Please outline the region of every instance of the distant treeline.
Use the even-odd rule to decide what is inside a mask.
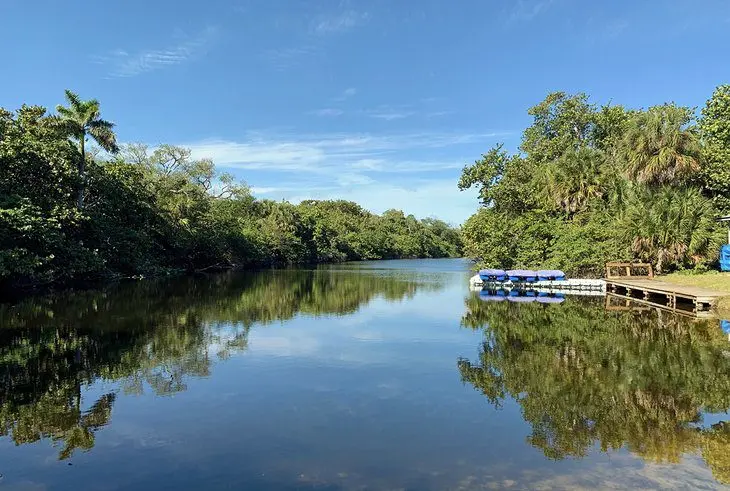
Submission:
[[[477,186],[483,207],[465,223],[463,233],[466,255],[480,260],[482,264],[495,267],[556,267],[574,274],[600,274],[605,262],[611,260],[641,260],[653,263],[659,271],[692,268],[704,269],[714,264],[726,234],[726,227],[716,222],[718,216],[730,213],[730,84],[717,87],[698,117],[695,110],[670,103],[639,110],[628,109],[620,105],[595,106],[585,94],[570,95],[560,92],[549,94],[545,100],[528,111],[535,120],[524,132],[518,154],[509,154],[499,145],[483,155],[482,159],[465,168],[459,182],[460,190]]]
[[[68,107],[59,106],[55,115],[38,106],[24,106],[13,113],[0,108],[0,288],[124,276],[151,275],[177,270],[194,271],[372,259],[458,256],[461,252],[460,231],[437,219],[420,220],[393,209],[378,216],[349,201],[306,201],[297,205],[253,198],[248,187],[226,174],[218,174],[211,160],[194,160],[186,148],[164,145],[151,150],[142,145],[117,146],[113,123],[101,119],[98,100],[83,101],[67,90]],[[97,144],[92,151],[88,148],[89,142]]]

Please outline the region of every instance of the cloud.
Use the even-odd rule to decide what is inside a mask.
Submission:
[[[461,160],[444,164],[443,160],[405,158],[403,153],[423,152],[427,154],[435,150],[477,144],[481,149],[486,141],[510,134],[505,132],[489,132],[485,133],[408,133],[392,135],[353,134],[299,135],[288,136],[253,134],[242,142],[216,139],[182,144],[191,149],[193,158],[211,158],[218,166],[237,169],[289,172],[330,173],[334,170],[352,169],[360,171],[369,166],[374,170],[391,173],[418,172],[461,166]]]
[[[335,117],[344,114],[343,110],[335,108],[324,108],[317,110],[313,111],[310,113],[317,116],[326,117]]]
[[[218,30],[214,27],[208,27],[196,36],[164,49],[154,49],[133,53],[118,48],[104,55],[94,57],[94,61],[109,68],[109,76],[113,78],[124,78],[137,76],[149,72],[184,63],[203,54],[215,40]]]
[[[444,110],[442,111],[435,111],[427,113],[426,114],[425,116],[430,119],[430,118],[434,118],[441,117],[453,114],[455,112],[451,111]]]
[[[497,139],[510,134],[502,132],[466,133],[446,132],[423,132],[395,134],[342,133],[306,135],[292,135],[253,133],[238,141],[215,139],[184,144],[191,149],[193,158],[211,158],[220,169],[232,172],[252,184],[252,193],[274,199],[285,199],[295,202],[306,199],[346,199],[355,201],[376,212],[395,207],[420,217],[436,216],[459,224],[477,208],[477,197],[473,192],[461,193],[456,186],[460,169]]]
[[[300,64],[303,60],[319,53],[319,49],[312,45],[304,45],[302,46],[283,48],[270,49],[263,52],[262,56],[264,60],[278,70],[286,70]]]
[[[354,28],[365,23],[369,18],[369,14],[362,12],[358,12],[350,10],[335,15],[321,16],[313,22],[311,28],[312,32],[318,35],[327,35],[343,33],[349,31]]]
[[[351,87],[344,90],[341,95],[337,96],[333,100],[337,102],[341,102],[353,97],[357,94],[357,89],[352,87]]]
[[[254,194],[258,194],[256,195],[265,194],[269,194],[282,191],[282,190],[286,191],[287,189],[286,188],[270,187],[253,187],[249,190]]]
[[[549,9],[554,2],[554,0],[517,0],[510,11],[507,19],[511,22],[525,22],[530,21],[537,17]]]
[[[417,112],[400,107],[380,106],[380,107],[372,110],[366,111],[367,115],[373,118],[388,121],[392,121],[400,119],[404,119],[415,115]]]
[[[390,134],[349,133],[297,134],[257,132],[236,140],[214,139],[180,144],[191,149],[193,158],[210,158],[219,168],[247,181],[255,195],[277,200],[284,199],[295,202],[307,199],[349,199],[377,213],[389,208],[400,208],[419,217],[435,216],[459,224],[475,211],[479,203],[475,192],[458,192],[456,184],[461,169],[497,140],[512,134],[508,132],[414,132]]]

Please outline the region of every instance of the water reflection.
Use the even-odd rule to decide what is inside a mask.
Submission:
[[[708,425],[703,423],[706,413],[725,413],[730,406],[730,347],[716,320],[697,320],[671,314],[658,309],[619,312],[604,310],[601,299],[568,298],[562,305],[522,304],[483,301],[475,294],[466,301],[467,311],[462,320],[462,326],[485,332],[478,360],[459,359],[458,366],[462,380],[472,385],[498,408],[508,397],[518,402],[524,418],[532,427],[527,441],[553,460],[585,456],[597,444],[603,452],[624,447],[650,462],[676,463],[687,453],[700,452],[718,481],[730,484],[730,425],[724,422]]]
[[[169,395],[186,389],[189,377],[207,377],[216,361],[246,349],[249,331],[253,325],[286,320],[298,314],[322,315],[351,313],[377,296],[396,301],[413,296],[418,289],[435,289],[441,287],[436,281],[426,283],[396,275],[380,274],[362,274],[322,271],[274,271],[250,275],[240,274],[133,283],[100,290],[32,298],[15,305],[0,304],[0,435],[10,437],[18,445],[50,438],[60,447],[58,459],[67,459],[77,450],[89,450],[94,446],[95,432],[109,423],[117,392],[141,394],[148,390],[157,395]],[[114,389],[86,402],[83,389],[97,381],[111,382]]]

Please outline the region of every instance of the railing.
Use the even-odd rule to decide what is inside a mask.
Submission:
[[[635,263],[613,262],[608,262],[606,265],[606,279],[631,278],[652,278],[654,277],[652,264],[646,263]]]

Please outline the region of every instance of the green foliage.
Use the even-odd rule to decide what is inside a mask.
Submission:
[[[648,111],[637,113],[633,118],[624,138],[623,151],[626,163],[626,171],[629,178],[641,184],[652,185],[665,185],[680,184],[692,177],[700,170],[701,150],[698,134],[695,127],[691,125],[694,119],[693,112],[690,108],[680,107],[673,104],[650,107]]]
[[[727,340],[714,319],[699,321],[653,309],[617,312],[605,310],[601,302],[569,297],[559,308],[542,305],[484,302],[474,295],[467,300],[467,312],[461,321],[465,327],[483,330],[484,338],[477,361],[459,360],[458,365],[463,381],[472,385],[497,407],[509,396],[521,406],[523,416],[533,429],[527,441],[553,459],[585,456],[596,444],[603,450],[625,448],[651,462],[679,462],[683,455],[701,449],[716,478],[728,482],[728,432],[726,423],[702,428],[702,412],[726,412],[730,406],[730,359],[726,356]]]
[[[658,189],[637,188],[628,202],[621,224],[625,239],[631,242],[633,254],[643,261],[655,263],[657,272],[662,273],[668,265],[683,267],[695,266],[715,261],[720,247],[724,240],[724,231],[720,230],[715,221],[715,212],[710,201],[705,198],[698,189],[665,187]]]
[[[377,216],[348,201],[306,201],[298,205],[255,199],[246,184],[236,182],[231,175],[217,172],[210,159],[193,159],[189,149],[164,144],[152,151],[138,143],[118,148],[111,123],[100,118],[100,103],[95,100],[84,101],[67,90],[68,107],[58,106],[58,116],[49,116],[42,107],[24,106],[14,113],[0,109],[0,288],[124,276],[150,275],[179,270],[191,271],[389,258],[460,256],[461,238],[458,230],[436,219],[419,220],[395,210]],[[94,159],[86,151],[87,136],[113,155]]]
[[[730,210],[730,175],[727,170],[730,164],[730,86],[720,86],[704,110],[699,132],[691,109],[670,104],[652,107],[645,111],[631,111],[616,105],[595,107],[585,94],[571,95],[560,92],[553,93],[527,112],[535,118],[523,135],[520,154],[510,156],[499,144],[471,166],[465,167],[458,185],[461,190],[476,186],[479,190],[482,208],[465,223],[462,232],[466,254],[491,267],[557,267],[572,275],[601,275],[606,261],[639,259],[654,262],[659,272],[691,266],[707,268],[716,260],[721,234],[715,220],[719,211]],[[702,194],[694,188],[702,184]]]
[[[83,208],[86,189],[86,169],[87,159],[85,146],[87,136],[91,137],[101,148],[111,153],[116,153],[118,148],[113,130],[114,124],[100,118],[100,103],[95,99],[84,101],[80,99],[78,95],[67,89],[65,94],[69,107],[57,106],[57,110],[60,121],[60,126],[68,136],[78,141],[79,149],[79,155],[77,159],[77,165],[79,181],[77,195],[77,205],[79,209]]]
[[[705,190],[715,201],[719,209],[725,214],[730,213],[730,83],[718,87],[703,109],[699,124],[704,145],[704,166],[702,174],[702,179]]]

